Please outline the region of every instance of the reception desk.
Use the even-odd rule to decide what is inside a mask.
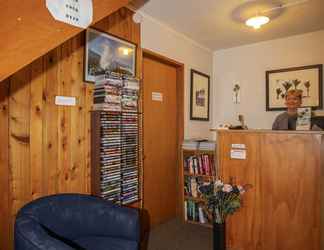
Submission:
[[[227,225],[227,246],[233,250],[324,250],[322,237],[324,237],[323,224],[323,189],[323,164],[324,149],[323,132],[276,131],[266,130],[217,130],[218,176],[225,182],[232,180],[238,184],[252,184],[253,188],[244,194],[243,205],[239,212],[228,218]]]

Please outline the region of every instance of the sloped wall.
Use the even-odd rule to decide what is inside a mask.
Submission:
[[[13,224],[16,213],[23,205],[32,200],[45,195],[66,192],[90,193],[90,111],[92,103],[92,97],[93,85],[83,82],[84,46],[85,33],[83,32],[27,66],[0,84],[0,191],[1,195],[0,218],[0,249],[12,250],[13,236]],[[124,8],[97,23],[94,27],[130,41],[138,45],[138,52],[140,52],[140,25],[133,23],[131,11]],[[58,95],[73,96],[77,98],[77,105],[73,107],[56,106],[53,99]],[[141,75],[141,57],[138,55],[137,68],[137,74]]]

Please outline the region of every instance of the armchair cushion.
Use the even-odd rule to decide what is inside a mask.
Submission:
[[[99,246],[105,246],[105,250],[130,249],[138,249],[139,241],[139,216],[137,211],[133,209],[118,206],[94,196],[78,194],[61,194],[46,197],[35,200],[23,207],[19,212],[16,219],[15,228],[15,238],[16,250],[25,250],[33,249],[37,250],[60,249],[64,250],[81,249],[100,250]],[[95,244],[90,247],[91,243]]]

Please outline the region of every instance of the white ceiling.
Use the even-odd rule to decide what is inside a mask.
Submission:
[[[301,0],[199,0],[137,0],[142,6],[139,10],[168,25],[177,31],[184,34],[195,41],[212,50],[216,50],[233,47],[268,40],[324,29],[324,0],[309,0],[305,3],[275,11],[267,12],[271,19],[270,23],[257,30],[245,26],[244,22],[249,16],[253,16],[258,11],[264,11],[282,4],[292,3]]]

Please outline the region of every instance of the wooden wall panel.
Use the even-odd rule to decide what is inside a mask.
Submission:
[[[260,181],[260,155],[258,151],[260,147],[258,135],[243,133],[232,134],[220,133],[218,139],[218,146],[217,144],[219,158],[220,174],[221,179],[226,183],[232,182],[239,184],[249,184],[253,185],[253,189],[249,190],[244,196],[244,203],[249,205],[247,206],[243,206],[238,213],[228,217],[226,231],[227,235],[228,247],[239,250],[247,249],[252,250],[260,249],[259,246],[261,240],[257,225],[261,223]],[[247,160],[230,159],[231,144],[245,144],[247,153]],[[251,167],[252,165],[256,167]]]
[[[31,177],[30,154],[30,106],[30,66],[21,70],[12,77],[10,82],[9,115],[9,166],[10,170],[9,185],[11,193],[9,203],[9,207],[11,208],[10,221],[11,219],[10,227],[10,231],[13,232],[14,219],[19,209],[25,204],[31,200]],[[8,239],[12,241],[14,235],[10,234]]]
[[[0,206],[0,232],[2,232],[0,235],[0,249],[7,249],[1,246],[5,246],[10,236],[9,233],[10,216],[9,201],[9,196],[10,192],[9,185],[9,140],[9,103],[9,99],[8,101],[9,93],[9,80],[0,83],[0,141],[1,139],[0,148],[0,194],[1,192],[0,201],[1,205]]]
[[[30,154],[31,152],[30,161],[31,171],[32,199],[40,198],[44,192],[43,185],[43,156],[42,152],[43,148],[43,107],[44,109],[43,93],[45,82],[45,76],[43,73],[44,69],[43,58],[40,58],[31,64],[31,68],[30,99],[30,120],[32,121],[30,124]]]
[[[59,182],[58,186],[59,188],[58,192],[63,192],[69,189],[69,168],[71,160],[71,140],[72,134],[70,123],[71,125],[71,112],[74,107],[62,106],[57,107],[58,111],[58,120],[59,124],[58,131],[58,176]],[[59,87],[59,95],[67,96],[71,95],[71,90],[72,84],[71,79],[72,55],[71,57],[72,52],[71,39],[61,46],[60,72]]]
[[[12,215],[15,216],[20,207],[31,200],[30,196],[31,192],[30,143],[30,66],[21,70],[11,78],[10,91],[10,98],[9,105],[10,109],[9,132],[9,153],[9,163],[12,175],[11,186],[13,195],[12,196]]]
[[[5,195],[1,195],[0,218],[0,249],[11,250],[13,245],[13,228],[15,216],[18,210],[29,201],[45,195],[68,192],[91,193],[90,180],[90,112],[93,100],[93,84],[88,84],[83,81],[84,51],[85,33],[83,32],[30,64],[0,84],[0,192]],[[133,13],[127,9],[122,9],[101,21],[101,29],[136,43],[140,50],[140,25],[133,23],[131,18]],[[77,105],[72,107],[62,106],[55,106],[54,101],[56,95],[72,96],[77,98]],[[141,63],[138,58],[137,65]]]
[[[43,136],[44,144],[44,166],[46,166],[45,177],[44,181],[46,181],[45,188],[46,194],[54,194],[60,191],[58,185],[59,181],[58,162],[59,162],[58,155],[58,132],[61,125],[58,119],[58,111],[61,107],[57,107],[54,103],[55,96],[59,94],[59,83],[60,73],[59,69],[60,55],[61,47],[55,49],[50,52],[44,57],[45,77],[45,88],[44,95],[45,101],[44,124],[44,138]]]
[[[74,61],[75,72],[81,72],[81,74],[76,74],[73,79],[71,91],[71,96],[78,96],[77,105],[71,111],[71,118],[74,122],[71,128],[71,154],[70,177],[70,184],[72,189],[80,192],[84,192],[85,183],[83,171],[84,167],[85,159],[83,147],[84,143],[84,123],[83,119],[84,113],[83,109],[84,101],[85,97],[84,96],[83,86],[75,83],[82,81],[82,61],[82,56],[76,56],[73,58],[78,60]],[[81,37],[78,37],[74,42],[74,46],[78,49],[82,45]],[[75,55],[80,55],[79,53]]]
[[[261,234],[262,250],[270,250],[274,249],[283,250],[305,249],[312,250],[320,250],[320,190],[321,182],[320,159],[321,135],[311,135],[279,134],[275,136],[272,134],[264,134],[261,139],[262,140],[261,155],[264,156],[261,160],[262,204],[264,216],[261,229],[262,235]]]

